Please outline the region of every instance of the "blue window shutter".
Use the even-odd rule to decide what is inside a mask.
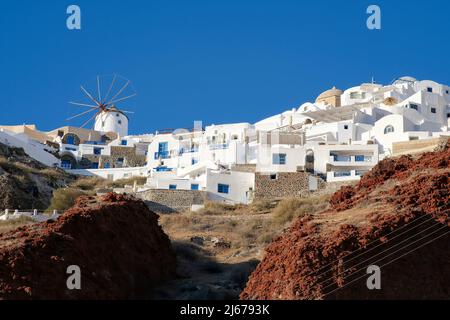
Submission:
[[[222,193],[227,194],[229,193],[229,185],[225,184],[218,184],[218,193]]]
[[[199,185],[197,184],[191,184],[191,190],[199,190]]]

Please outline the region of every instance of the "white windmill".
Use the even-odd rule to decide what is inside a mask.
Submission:
[[[108,86],[105,94],[102,98],[102,83],[100,75],[96,77],[97,97],[92,94],[82,85],[79,87],[88,99],[95,104],[91,104],[79,102],[69,102],[70,104],[89,109],[71,117],[66,120],[71,120],[86,115],[93,115],[81,125],[82,129],[84,127],[94,120],[94,130],[104,132],[115,132],[120,136],[124,136],[128,135],[128,122],[129,120],[127,114],[134,113],[117,107],[119,104],[137,95],[137,94],[131,85],[131,81],[117,75],[113,75],[112,80]],[[117,91],[114,91],[119,88],[121,88]]]

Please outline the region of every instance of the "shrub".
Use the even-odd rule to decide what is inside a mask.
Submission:
[[[86,191],[92,191],[103,186],[103,185],[108,181],[104,179],[99,177],[83,177],[78,179],[73,183],[72,183],[71,187],[79,189]]]
[[[198,214],[209,215],[221,215],[234,214],[236,210],[240,209],[243,205],[232,205],[219,202],[207,201],[209,202],[205,202],[204,207],[198,211]]]
[[[312,196],[314,197],[302,198],[289,198],[282,200],[274,210],[273,213],[273,221],[279,225],[284,224],[291,222],[296,218],[322,211],[327,208],[328,204],[326,198],[329,196]]]
[[[277,205],[278,203],[277,201],[269,200],[255,200],[249,207],[251,212],[265,212],[273,210]]]
[[[54,191],[50,206],[47,210],[50,211],[56,210],[60,211],[64,211],[70,208],[74,205],[76,199],[83,195],[87,195],[87,193],[81,190],[73,188],[62,188]]]

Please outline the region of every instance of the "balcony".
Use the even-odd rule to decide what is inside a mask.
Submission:
[[[209,146],[209,149],[212,150],[220,150],[227,149],[229,148],[229,144],[227,143],[223,143],[225,144],[213,144]]]
[[[373,156],[369,156],[361,155],[353,156],[333,155],[329,157],[329,163],[334,166],[369,166],[374,165],[374,160]]]
[[[179,155],[183,155],[185,153],[195,153],[199,151],[199,149],[197,148],[181,148],[179,151]]]

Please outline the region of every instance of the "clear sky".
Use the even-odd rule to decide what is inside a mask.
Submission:
[[[191,127],[194,120],[202,120],[204,124],[257,121],[315,99],[318,94],[334,85],[342,89],[371,80],[372,76],[380,83],[390,83],[394,78],[406,75],[450,84],[450,2],[445,0],[409,1],[380,1],[342,0],[338,1],[226,0],[141,1],[131,0],[52,0],[1,0],[0,8],[0,124],[35,123],[42,131],[69,124],[80,125],[83,119],[69,122],[65,119],[80,110],[66,102],[83,98],[79,86],[98,75],[117,73],[131,80],[138,95],[127,107],[135,112],[130,118],[130,133],[153,132],[157,129]],[[66,9],[71,3],[81,7],[81,30],[68,30],[66,26]],[[381,7],[382,30],[368,30],[366,9],[372,3]]]

